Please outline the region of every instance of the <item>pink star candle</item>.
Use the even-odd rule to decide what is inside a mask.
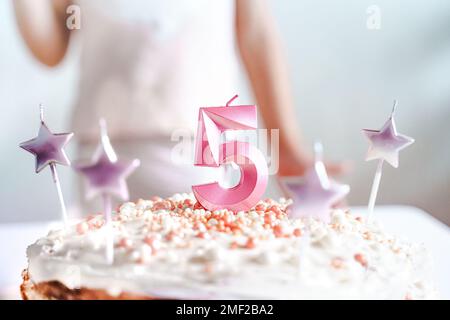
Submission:
[[[315,162],[314,167],[307,171],[302,180],[298,177],[293,181],[286,180],[282,181],[281,185],[294,201],[289,215],[294,218],[306,217],[307,216],[319,219],[325,222],[329,222],[332,206],[343,200],[350,190],[349,185],[340,184],[333,180],[329,179],[326,169],[322,160],[323,147],[321,143],[316,142],[314,146],[315,154]]]
[[[391,114],[389,118],[380,130],[362,129],[369,141],[370,146],[366,157],[366,161],[374,160],[378,160],[378,164],[374,178],[370,195],[368,207],[368,219],[370,220],[372,217],[376,199],[382,175],[382,169],[384,161],[388,162],[390,164],[396,169],[398,166],[399,151],[414,143],[414,139],[405,135],[398,133],[394,119],[394,115],[397,103],[395,99]]]
[[[195,165],[200,166],[217,167],[232,162],[239,166],[241,175],[239,183],[231,188],[223,188],[216,182],[193,186],[192,190],[199,203],[208,210],[227,209],[235,211],[247,210],[253,207],[263,195],[267,185],[268,167],[263,155],[257,148],[245,142],[235,141],[220,143],[221,134],[228,130],[251,130],[257,128],[257,122],[256,105],[228,106],[238,96],[236,95],[223,107],[205,107],[199,109],[199,122],[197,134],[195,157]]]
[[[115,196],[124,201],[130,197],[125,179],[140,165],[139,159],[135,159],[131,161],[118,160],[117,156],[110,142],[107,132],[105,120],[100,119],[101,137],[101,141],[90,163],[86,165],[76,165],[75,169],[83,175],[86,179],[86,196],[89,200],[97,196],[101,196],[103,200],[105,221],[105,225],[107,229],[107,238],[106,255],[108,263],[113,263],[114,257],[114,242],[111,224],[112,219],[111,196]]]
[[[37,137],[22,143],[18,146],[31,153],[35,156],[36,162],[35,170],[37,174],[48,165],[51,170],[54,183],[56,187],[61,209],[62,218],[65,225],[67,226],[68,219],[66,207],[61,187],[56,168],[56,164],[62,164],[60,165],[70,166],[70,162],[63,148],[69,141],[73,137],[73,133],[61,133],[55,134],[50,131],[44,121],[44,113],[43,106],[40,104],[40,122],[41,122]]]

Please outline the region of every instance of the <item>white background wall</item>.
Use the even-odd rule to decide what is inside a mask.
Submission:
[[[285,43],[294,88],[298,119],[309,142],[320,137],[325,146],[326,156],[335,160],[350,159],[354,161],[354,172],[343,179],[352,186],[350,204],[365,204],[367,199],[375,164],[363,162],[367,144],[360,130],[364,127],[379,128],[389,115],[393,98],[400,100],[396,121],[400,131],[416,138],[416,143],[401,153],[400,168],[395,170],[386,165],[378,203],[415,204],[450,224],[450,126],[450,2],[443,0],[418,0],[413,3],[405,0],[379,0],[373,1],[357,0],[338,1],[328,0],[272,0],[271,5]],[[77,65],[77,52],[73,49],[62,65],[54,69],[48,69],[35,62],[19,37],[13,14],[11,1],[0,1],[0,166],[1,170],[0,187],[0,222],[58,218],[58,209],[55,191],[48,171],[34,175],[32,156],[19,150],[18,143],[35,135],[38,125],[38,102],[46,104],[48,122],[54,131],[62,131],[67,128],[71,101],[76,93]],[[60,173],[68,203],[75,203],[75,190],[73,173],[68,168],[60,167]],[[381,9],[381,30],[369,30],[366,26],[367,8],[374,3]]]

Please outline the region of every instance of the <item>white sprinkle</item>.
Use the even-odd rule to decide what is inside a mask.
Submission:
[[[127,202],[121,205],[119,210],[120,214],[121,214],[128,217],[133,215],[136,208],[136,205],[132,202]]]

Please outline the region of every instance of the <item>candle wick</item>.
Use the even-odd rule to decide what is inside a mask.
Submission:
[[[330,182],[325,166],[323,162],[323,146],[321,142],[317,140],[314,144],[314,152],[315,156],[314,163],[314,168],[316,172],[320,183],[323,189],[328,189],[330,188]]]
[[[391,119],[394,115],[398,104],[398,102],[395,98],[391,113]]]
[[[100,132],[102,137],[107,136],[107,125],[105,120],[103,117],[99,119]]]
[[[226,104],[226,108],[227,107],[238,97],[238,94],[234,95]]]
[[[43,124],[44,121],[44,107],[42,103],[40,103],[39,106],[40,115],[40,119]]]
[[[116,162],[118,159],[116,154],[112,146],[108,135],[106,121],[103,117],[99,119],[99,123],[101,136],[101,144],[103,149],[107,156],[112,162]]]
[[[323,157],[323,146],[321,142],[320,141],[316,141],[314,144],[314,149],[315,159],[316,163],[318,161],[322,161]]]

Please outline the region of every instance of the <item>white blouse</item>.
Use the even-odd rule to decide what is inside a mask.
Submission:
[[[117,0],[100,0],[92,1],[80,0],[81,24],[79,35],[81,50],[79,93],[73,113],[73,129],[80,140],[92,141],[98,139],[98,117],[106,118],[111,139],[125,139],[148,138],[154,136],[169,136],[175,129],[186,129],[195,130],[199,106],[222,105],[235,93],[238,79],[238,61],[235,48],[235,5],[233,0],[197,0],[193,1],[173,0],[137,0],[133,1]]]

